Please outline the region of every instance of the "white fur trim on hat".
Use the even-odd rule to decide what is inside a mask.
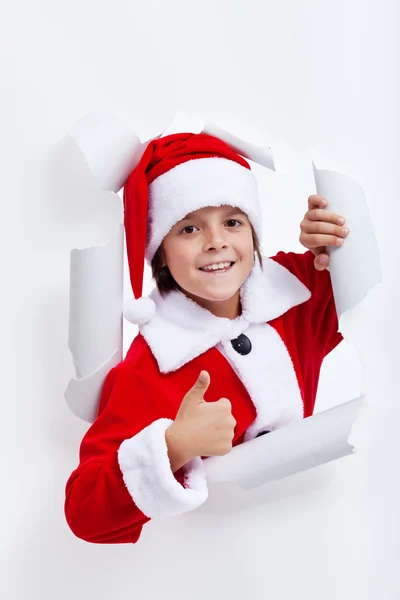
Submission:
[[[251,170],[231,160],[217,157],[209,158],[193,159],[177,166],[156,178],[149,186],[149,230],[146,254],[146,259],[150,262],[162,241],[174,225],[188,214],[202,208],[210,206],[215,207],[226,205],[236,206],[246,213],[260,240],[262,236],[262,216],[258,196],[257,181]]]
[[[149,297],[142,297],[137,299],[133,298],[127,301],[124,306],[123,311],[124,318],[130,322],[136,325],[143,325],[151,321],[154,316],[156,312],[156,306],[153,300]]]
[[[204,503],[208,496],[207,482],[203,463],[200,457],[195,458],[184,466],[184,480],[186,487],[182,486],[176,479],[171,469],[165,435],[167,429],[173,421],[164,417],[155,421],[131,438],[124,441],[118,449],[118,460],[125,484],[136,506],[149,518],[164,516],[172,516],[192,510]]]

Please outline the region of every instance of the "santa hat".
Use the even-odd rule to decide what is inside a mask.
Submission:
[[[221,139],[207,134],[179,133],[152,140],[147,147],[140,161],[128,178],[123,191],[126,243],[131,285],[135,298],[124,306],[124,317],[131,322],[140,325],[149,321],[155,313],[155,303],[149,298],[142,298],[143,275],[145,259],[150,263],[164,238],[175,224],[188,214],[201,208],[228,205],[236,206],[246,213],[257,235],[261,240],[261,209],[258,198],[257,184],[248,162]]]

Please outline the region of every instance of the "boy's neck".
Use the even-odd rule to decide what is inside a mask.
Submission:
[[[232,320],[241,315],[241,307],[239,290],[235,295],[227,300],[221,301],[212,301],[195,296],[187,292],[184,293],[194,301],[217,317],[223,317]]]

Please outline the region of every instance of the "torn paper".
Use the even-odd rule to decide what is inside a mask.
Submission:
[[[181,111],[176,111],[173,119],[163,132],[161,137],[179,133],[204,133],[218,138],[223,141],[228,145],[236,152],[242,156],[267,168],[275,171],[274,161],[272,148],[268,146],[262,147],[256,145],[242,139],[221,128],[217,125],[211,122],[204,124],[203,120],[199,117],[194,115],[189,115]]]
[[[354,446],[347,440],[366,402],[363,396],[356,399],[280,429],[236,447],[227,456],[207,458],[203,461],[208,481],[209,495],[207,501],[195,512],[212,513],[234,513],[284,498],[291,495],[309,491],[326,485],[326,476],[334,471],[321,471],[318,467],[334,463],[337,459],[352,455]]]
[[[345,226],[349,228],[349,233],[345,240],[343,246],[337,248],[327,247],[327,252],[330,257],[330,272],[334,297],[337,313],[339,318],[348,310],[354,308],[365,298],[372,288],[382,280],[378,248],[364,192],[360,185],[348,176],[333,171],[317,169],[313,163],[315,181],[317,193],[324,196],[328,202],[328,206],[325,210],[341,215],[345,218]]]
[[[74,249],[71,253],[70,291],[69,346],[71,351],[76,372],[76,379],[70,383],[65,394],[68,404],[75,414],[86,420],[96,414],[99,397],[99,388],[107,373],[105,369],[114,367],[117,360],[122,360],[122,313],[121,309],[123,301],[123,225],[120,223],[111,239],[103,245],[80,250]]]
[[[246,141],[226,131],[213,123],[210,122],[205,125],[202,132],[216,137],[220,139],[230,146],[237,153],[271,170],[275,171],[275,168],[272,148],[268,146],[261,147]]]
[[[74,415],[83,420],[92,423],[97,418],[99,403],[104,381],[109,371],[119,363],[122,359],[122,355],[121,348],[118,348],[95,372],[85,377],[74,379],[70,381],[65,392],[65,397],[67,404]]]
[[[122,358],[123,255],[124,228],[121,221],[109,240],[97,246],[72,250],[71,255],[70,289],[69,344],[77,377],[70,381],[65,393],[66,402],[77,417],[92,422],[96,417],[101,390],[107,374]],[[72,124],[69,135],[85,160],[94,180],[104,191],[117,192],[121,189],[132,171],[138,163],[149,141],[142,143],[136,133],[118,116],[106,113],[92,113]]]
[[[122,188],[133,168],[137,165],[146,145],[141,143],[140,139],[122,119],[115,115],[106,113],[92,113],[74,123],[69,130],[69,134],[74,140],[82,152],[95,179],[102,189],[117,192]]]
[[[353,448],[348,439],[361,407],[365,405],[365,396],[360,397],[274,431],[233,448],[228,455],[221,457],[213,457],[203,460],[209,482],[217,483],[232,481],[245,491],[254,488],[273,480],[278,480],[353,453]]]
[[[172,120],[162,133],[160,137],[164,137],[178,133],[192,133],[194,134],[201,133],[204,124],[203,120],[199,117],[187,114],[181,111],[177,110],[174,115]]]

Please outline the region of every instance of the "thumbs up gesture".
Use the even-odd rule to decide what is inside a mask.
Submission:
[[[210,377],[207,371],[202,371],[199,377],[193,386],[184,397],[177,414],[174,423],[166,430],[166,440],[173,473],[196,456],[214,456],[227,454],[232,448],[232,443],[236,422],[231,412],[231,404],[228,399],[222,398],[215,402],[208,402],[204,401],[204,395],[210,384]]]

